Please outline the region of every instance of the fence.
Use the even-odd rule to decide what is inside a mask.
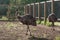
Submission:
[[[47,1],[43,2],[35,3],[28,4],[24,6],[24,14],[31,14],[32,16],[37,18],[40,19],[42,18],[46,21],[47,18],[50,13],[55,13],[58,18],[60,18],[60,10],[59,12],[60,8],[60,1],[55,1],[51,0],[53,1]]]

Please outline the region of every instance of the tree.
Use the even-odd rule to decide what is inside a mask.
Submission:
[[[30,4],[36,2],[34,3],[44,1],[46,0],[0,0],[0,4],[8,4],[10,6],[6,8],[8,8],[12,10],[13,12],[18,6],[19,8],[20,14],[24,14],[24,7],[26,4]]]

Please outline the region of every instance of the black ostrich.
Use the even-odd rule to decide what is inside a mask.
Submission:
[[[49,14],[48,18],[49,22],[52,22],[52,28],[53,26],[52,30],[55,31],[54,26],[54,22],[58,21],[57,20],[57,18],[55,14],[54,13],[50,13],[52,14]]]
[[[18,20],[25,25],[27,25],[27,29],[26,36],[28,31],[29,31],[31,36],[30,28],[29,30],[29,25],[36,26],[36,18],[28,14],[27,15],[21,16],[17,16]]]
[[[49,22],[52,22],[52,26],[54,26],[54,22],[58,21],[57,20],[57,18],[55,14],[54,13],[50,13],[52,14],[49,14],[48,18]]]

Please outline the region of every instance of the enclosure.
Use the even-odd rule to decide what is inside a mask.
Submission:
[[[60,22],[57,22],[55,23],[56,25],[53,27],[52,26],[44,25],[44,24],[39,24],[37,23],[37,26],[32,26],[32,25],[29,25],[30,28],[30,30],[32,34],[30,37],[29,32],[28,32],[28,35],[26,35],[26,31],[27,31],[27,25],[24,25],[19,20],[16,20],[17,19],[16,17],[17,17],[17,12],[21,16],[21,15],[31,14],[34,17],[38,18],[40,20],[40,18],[43,18],[44,19],[44,18],[47,18],[49,14],[51,14],[52,12],[54,12],[58,18],[58,20],[60,18],[60,1],[59,0],[58,1],[53,1],[53,2],[52,1],[37,2],[37,3],[26,4],[26,5],[23,5],[24,8],[22,8],[22,6],[20,4],[18,4],[18,2],[16,3],[15,3],[17,0],[12,0],[11,3],[9,3],[10,1],[8,0],[7,1],[6,0],[2,0],[0,1],[0,40],[60,40],[60,26],[59,25],[60,25]],[[47,24],[51,24],[48,21]],[[6,1],[6,2],[3,2],[3,1]],[[37,22],[40,22],[37,20]],[[44,21],[41,22],[44,23]],[[54,28],[55,30],[52,29]],[[21,10],[23,10],[22,12]],[[10,19],[12,19],[12,21]],[[18,10],[18,11],[15,10]],[[59,25],[56,24],[59,24]],[[20,0],[19,0],[20,1]],[[29,0],[28,0],[29,1]],[[7,3],[6,3],[7,2]],[[24,10],[23,9],[24,9]],[[28,23],[29,23],[29,22]]]
[[[52,1],[46,1],[46,5],[45,5],[45,2],[31,3],[31,4],[27,4],[27,5],[26,4],[24,8],[25,8],[25,12],[24,12],[26,14],[27,13],[27,14],[30,14],[36,17],[42,16],[41,17],[44,17],[44,15],[46,14],[46,18],[49,14],[52,13],[52,9],[58,18],[60,18],[60,1],[58,0],[57,1],[54,1],[54,3],[53,3],[53,8],[52,8]],[[44,6],[45,5],[45,6]],[[46,6],[46,7],[45,6]],[[44,8],[45,7],[45,8]],[[46,12],[46,13],[45,13]]]

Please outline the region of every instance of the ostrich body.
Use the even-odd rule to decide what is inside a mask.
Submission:
[[[58,21],[57,20],[57,18],[55,14],[54,13],[50,13],[52,14],[49,14],[48,18],[49,22],[52,22],[52,26],[54,26],[54,22]]]
[[[29,30],[30,33],[31,36],[31,33],[29,28],[29,25],[36,26],[36,18],[35,18],[32,16],[28,14],[29,15],[19,16],[17,17],[21,23],[24,23],[22,24],[27,25],[27,30],[26,35]]]

